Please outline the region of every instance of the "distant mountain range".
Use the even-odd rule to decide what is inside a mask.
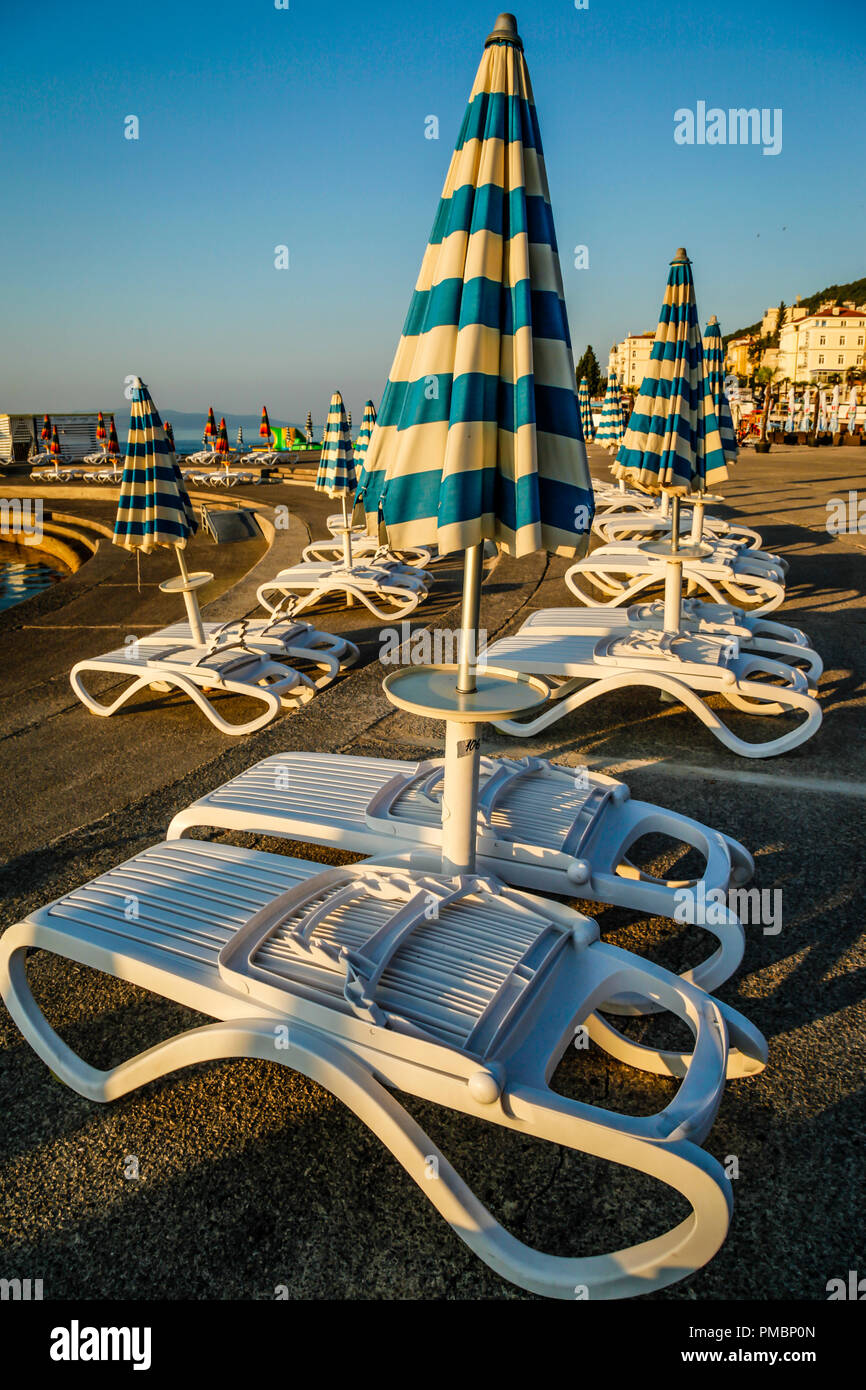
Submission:
[[[804,307],[811,311],[815,309],[822,303],[828,301],[838,302],[851,301],[856,304],[866,303],[866,276],[857,280],[840,285],[831,285],[805,298],[800,298],[800,307]],[[722,336],[725,347],[731,339],[756,333],[760,330],[764,315],[753,325],[738,328]]]

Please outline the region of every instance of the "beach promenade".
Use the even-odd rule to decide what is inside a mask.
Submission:
[[[816,737],[782,758],[750,763],[725,750],[690,714],[649,692],[631,688],[590,704],[533,739],[510,739],[487,730],[483,751],[546,756],[620,776],[637,796],[704,820],[743,841],[757,859],[756,888],[780,894],[778,930],[751,925],[742,969],[718,994],[750,1017],[770,1040],[770,1063],[759,1080],[732,1081],[707,1148],[736,1167],[735,1215],[728,1240],[710,1265],[654,1297],[669,1299],[824,1299],[828,1279],[847,1276],[857,1215],[863,1124],[864,818],[866,814],[866,534],[829,534],[827,503],[864,487],[866,449],[773,448],[767,457],[744,449],[727,485],[722,513],[760,529],[766,547],[790,561],[786,603],[774,617],[804,629],[826,663],[820,689],[825,722]],[[0,1007],[0,1276],[44,1279],[46,1298],[272,1298],[281,1284],[292,1298],[523,1298],[472,1257],[428,1206],[409,1197],[410,1181],[370,1133],[323,1090],[288,1069],[252,1060],[192,1068],[101,1109],[53,1079]],[[292,748],[414,758],[441,754],[441,727],[395,711],[382,694],[378,628],[355,610],[315,609],[310,620],[360,643],[362,662],[309,706],[244,739],[227,741],[187,701],[156,695],[105,721],[91,716],[71,693],[67,673],[75,661],[182,617],[156,586],[174,567],[173,555],[142,556],[140,592],[134,561],[106,542],[72,579],[0,617],[0,772],[6,796],[2,927],[161,838],[174,812],[261,757]],[[676,1197],[633,1172],[532,1142],[413,1101],[408,1106],[498,1217],[522,1238],[558,1253],[586,1253],[647,1237],[682,1214]],[[179,1007],[56,958],[40,957],[31,974],[37,998],[64,1037],[93,1064],[107,1066],[195,1021]],[[206,618],[254,612],[256,583],[297,558],[333,506],[308,489],[280,485],[253,490],[256,505],[290,507],[291,523],[268,545],[257,539],[216,547],[197,536],[189,565],[215,571]],[[539,553],[518,561],[503,557],[488,569],[480,620],[490,639],[516,629],[535,608],[575,603],[562,581],[567,564]],[[628,1070],[592,1048],[566,1056],[552,1084],[570,1095],[645,1115],[666,1102],[672,1083]],[[680,971],[706,952],[709,940],[626,911],[577,901],[610,940]],[[433,567],[438,583],[411,626],[455,627],[462,574],[448,557]],[[110,522],[114,503],[91,495],[63,501],[65,511]],[[633,1037],[674,1043],[675,1025],[646,1018],[627,1025]],[[270,840],[260,847],[329,862],[346,862],[335,852]],[[739,734],[756,737],[756,719],[725,714]],[[590,447],[593,473],[606,477],[607,454]]]

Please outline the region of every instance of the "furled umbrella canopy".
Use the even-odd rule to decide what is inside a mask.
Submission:
[[[326,492],[331,496],[344,496],[354,492],[356,487],[356,477],[350,433],[346,414],[340,392],[335,390],[330,402],[321,455],[314,486],[316,490]]]
[[[172,546],[181,551],[198,526],[173,453],[169,446],[160,417],[147,388],[140,378],[135,377],[128,439],[113,539],[114,543],[130,550],[138,549],[147,554],[158,546]]]
[[[259,434],[261,438],[265,439],[266,443],[270,444],[271,436],[272,433],[268,415],[267,408],[263,405],[261,420],[259,428]]]
[[[147,388],[140,378],[134,378],[131,415],[113,539],[114,543],[131,551],[149,553],[157,547],[174,547],[181,577],[170,582],[171,587],[182,593],[194,641],[203,643],[204,633],[195,593],[196,581],[213,576],[189,576],[183,554],[188,539],[199,529],[173,451],[169,446],[161,420]]]
[[[365,487],[366,470],[365,461],[370,441],[376,421],[376,410],[372,400],[367,400],[365,404],[361,428],[354,447],[354,461],[358,475],[357,487],[359,495]]]
[[[355,491],[357,482],[349,424],[340,392],[335,390],[330,403],[320,459],[314,486],[317,491],[325,491],[330,497],[338,496],[341,502],[343,521],[342,529],[344,561],[347,567],[352,566],[351,527],[349,518],[348,499]]]
[[[841,398],[841,390],[838,381],[834,386],[831,400],[829,428],[834,434],[838,432],[839,426],[839,413]]]
[[[618,380],[615,370],[611,370],[608,378],[607,389],[595,442],[612,452],[617,450],[623,439],[623,407]]]
[[[103,412],[99,410],[97,417],[97,423],[95,433],[95,439],[101,443],[106,440],[107,434]]]
[[[716,315],[708,320],[702,344],[706,380],[720,434],[726,465],[733,465],[739,452],[728,399],[724,389],[723,351],[721,329]]]
[[[227,456],[230,452],[227,428],[225,417],[221,417],[218,428],[215,447],[215,451],[220,455]]]
[[[313,438],[313,425],[312,414],[308,411],[306,419],[306,424],[305,426],[307,442],[312,444]]]
[[[170,452],[175,453],[175,444],[172,425],[167,421],[165,421],[163,426],[166,439]]]
[[[114,415],[111,415],[108,430],[108,437],[107,452],[109,456],[114,457],[119,456],[120,451]],[[173,440],[172,438],[171,447],[173,452]]]
[[[541,140],[529,75],[513,16],[502,15],[485,46],[366,458],[367,481],[362,502],[371,526],[382,518],[393,549],[434,542],[444,554],[492,540],[517,557],[541,549],[573,557],[585,549],[594,506],[579,415],[573,357]]]
[[[59,457],[61,453],[61,448],[56,423],[51,429],[49,452],[56,457]]]
[[[847,425],[848,434],[853,434],[855,426],[858,401],[858,394],[856,386],[852,386],[849,393]]]
[[[585,375],[581,380],[578,392],[578,401],[584,440],[588,442],[593,440],[594,433],[591,406],[591,398],[587,379]]]
[[[632,481],[650,492],[667,491],[679,494],[700,491],[723,480],[727,475],[724,451],[714,407],[704,373],[702,345],[690,262],[682,247],[672,260],[650,361],[612,471],[619,478]]]
[[[236,441],[236,449],[240,452],[244,447],[244,440],[242,426],[239,426]]]
[[[213,407],[210,406],[204,429],[204,437],[205,441],[210,441],[212,446],[216,438],[217,428]]]
[[[52,428],[50,418],[48,414],[45,414],[43,420],[40,437],[42,441],[49,442],[51,438],[51,432]]]

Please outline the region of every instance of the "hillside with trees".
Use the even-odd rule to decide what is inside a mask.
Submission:
[[[859,304],[866,302],[866,276],[857,280],[840,285],[831,285],[801,300],[799,307],[813,311],[822,303],[829,301],[839,305],[847,301]],[[756,322],[746,327],[740,327],[723,336],[723,344],[726,348],[731,339],[754,334],[760,331],[763,317]]]

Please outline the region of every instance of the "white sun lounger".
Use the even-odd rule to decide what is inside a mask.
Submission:
[[[684,559],[682,563],[682,581],[685,586],[702,590],[712,602],[724,605],[731,600],[757,615],[767,614],[778,608],[785,599],[785,573],[777,557],[717,542],[707,556],[696,559]],[[604,544],[569,568],[565,576],[568,587],[581,602],[591,607],[624,606],[651,587],[664,584],[667,561],[639,549],[639,545],[620,542]],[[585,579],[608,598],[603,598],[581,586]]]
[[[647,509],[613,510],[609,508],[594,514],[592,529],[605,543],[613,542],[662,538],[671,533],[671,514],[663,515],[660,510],[652,511]],[[718,539],[749,549],[762,549],[762,538],[758,532],[713,516],[704,516],[701,538],[708,541]],[[692,527],[692,519],[685,511],[681,511],[680,532],[683,537],[689,537]]]
[[[518,760],[481,758],[477,853],[478,872],[491,872],[516,887],[608,903],[656,915],[698,920],[685,889],[692,888],[695,902],[707,902],[707,894],[747,882],[754,872],[754,861],[741,844],[693,820],[648,803],[630,800],[628,786],[602,774],[558,766],[534,757]],[[420,762],[288,751],[265,759],[178,813],[168,828],[169,841],[205,827],[324,844],[367,856],[442,852],[442,760]],[[707,862],[700,880],[664,881],[638,870],[628,857],[630,848],[650,833],[659,833],[696,848]],[[711,928],[720,945],[713,955],[685,973],[684,979],[714,990],[736,970],[743,956],[744,932],[734,912],[728,912]],[[618,1011],[633,1012],[630,1002],[619,1001]]]
[[[802,669],[808,678],[810,693],[814,693],[823,670],[823,661],[801,630],[752,614],[734,606],[706,603],[697,599],[683,599],[681,610],[681,627],[685,633],[704,633],[735,638],[741,650],[756,651],[780,657],[787,663]],[[628,608],[584,608],[572,607],[537,610],[528,617],[520,629],[521,633],[572,634],[577,633],[601,636],[645,628],[657,630],[664,625],[664,605],[662,600],[632,605]]]
[[[431,561],[432,555],[431,549],[419,547],[394,553],[363,530],[353,530],[351,534],[351,548],[353,561],[360,560],[375,567],[425,568]],[[302,560],[333,563],[341,561],[344,554],[343,540],[333,536],[330,540],[311,541],[302,552]]]
[[[551,684],[551,703],[537,716],[526,721],[496,721],[497,729],[522,737],[538,733],[588,701],[624,686],[652,687],[683,703],[732,751],[751,759],[778,755],[803,743],[817,731],[822,719],[820,706],[810,690],[808,677],[802,670],[756,651],[741,650],[737,637],[699,632],[668,633],[643,627],[601,636],[593,632],[551,633],[523,631],[492,644],[483,655],[484,662],[546,679]],[[803,712],[807,717],[795,728],[769,741],[750,743],[734,735],[700,696],[718,693],[737,711],[759,716]]]
[[[353,564],[351,568],[339,563],[307,561],[282,570],[274,579],[261,585],[257,592],[258,601],[272,613],[282,600],[291,595],[298,599],[292,612],[299,614],[322,600],[342,597],[350,602],[355,600],[363,604],[376,617],[383,621],[402,618],[415,609],[427,596],[432,577],[428,572],[396,564],[392,566]]]
[[[279,610],[266,619],[248,618],[230,620],[223,623],[203,622],[202,627],[209,648],[238,647],[269,655],[304,661],[313,660],[324,668],[325,673],[314,681],[318,688],[329,683],[339,672],[352,666],[359,658],[359,648],[349,640],[317,629],[308,623],[297,620]],[[190,646],[195,642],[189,623],[181,621],[136,639],[140,647]]]
[[[69,674],[73,691],[91,712],[107,718],[145,687],[164,692],[175,689],[188,696],[221,732],[235,736],[255,731],[270,722],[283,709],[294,709],[314,698],[318,684],[334,679],[336,660],[324,653],[320,656],[313,649],[303,653],[303,661],[322,672],[318,683],[309,675],[237,640],[186,646],[181,642],[159,646],[144,639],[124,648],[78,662]],[[245,696],[265,706],[264,712],[252,719],[236,724],[225,720],[207,695],[218,692]],[[129,684],[106,705],[87,690],[83,677],[87,673],[109,673],[129,678]]]
[[[700,1267],[714,1255],[728,1232],[733,1189],[720,1164],[700,1148],[722,1100],[730,1042],[761,1071],[767,1055],[764,1039],[740,1014],[672,974],[599,940],[596,923],[566,907],[475,876],[450,880],[370,863],[337,869],[236,847],[184,841],[156,846],[13,925],[0,940],[0,991],[20,1031],[58,1078],[92,1101],[108,1102],[184,1066],[233,1057],[267,1059],[299,1070],[345,1102],[390,1150],[460,1238],[495,1271],[523,1289],[564,1299],[625,1297],[660,1289]],[[651,1175],[683,1195],[691,1210],[672,1230],[610,1253],[571,1258],[546,1255],[515,1238],[498,1223],[397,1099],[394,1090]],[[30,991],[25,968],[31,948],[43,949],[157,993],[218,1021],[183,1032],[104,1072],[87,1064],[52,1030]],[[548,1085],[557,1062],[575,1039],[587,1038],[626,1064],[683,1080],[668,1104],[653,1116],[623,1115],[560,1095]],[[641,995],[685,1022],[695,1040],[691,1053],[659,1052],[615,1034],[596,1011],[605,1000],[622,993]]]

